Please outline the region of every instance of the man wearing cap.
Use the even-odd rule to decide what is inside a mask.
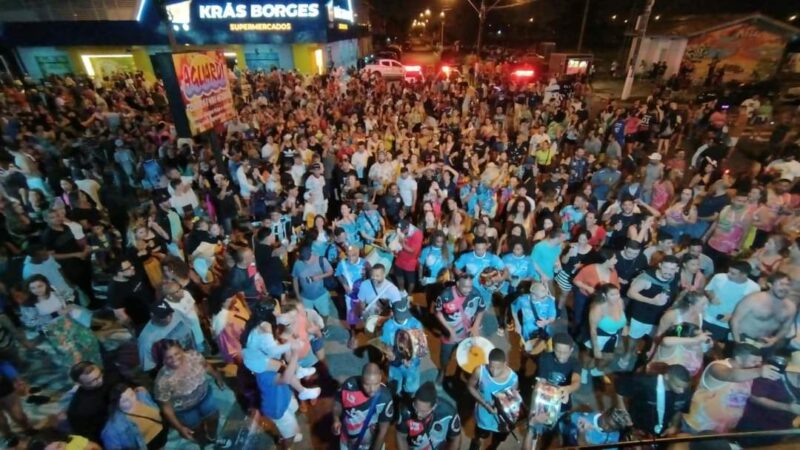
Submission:
[[[654,153],[650,154],[648,160],[648,164],[645,169],[645,174],[642,183],[642,190],[640,198],[645,203],[650,204],[652,196],[654,184],[657,181],[663,178],[664,172],[664,165],[661,161],[663,156],[657,152]]]
[[[162,300],[154,305],[151,309],[151,319],[143,329],[138,338],[139,357],[143,371],[150,371],[156,368],[156,364],[153,358],[152,349],[153,345],[159,341],[164,339],[177,340],[185,350],[192,349],[203,352],[202,342],[196,342],[194,336],[190,320],[181,313],[174,310],[167,302]]]
[[[383,351],[389,361],[388,377],[391,389],[396,394],[404,397],[412,394],[419,388],[420,380],[420,357],[415,354],[416,348],[404,348],[404,343],[398,343],[398,333],[402,330],[422,330],[422,325],[419,320],[411,316],[409,308],[409,301],[407,297],[392,304],[392,318],[383,324],[380,339],[383,346]]]
[[[423,383],[415,394],[411,405],[400,406],[396,428],[397,450],[458,450],[461,440],[461,423],[459,415],[453,406],[446,402],[438,400],[436,385],[432,382]]]
[[[788,362],[782,357],[773,359],[773,363],[782,362],[786,364],[782,377],[776,380],[765,378],[757,378],[752,384],[749,398],[742,416],[736,428],[736,432],[748,432],[787,429],[794,428],[796,419],[800,414],[800,352],[795,351]],[[762,436],[758,438],[741,439],[737,441],[745,447],[757,446],[761,447],[776,444],[781,440],[782,436]]]

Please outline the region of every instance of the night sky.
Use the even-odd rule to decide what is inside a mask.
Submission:
[[[487,44],[499,44],[521,46],[533,41],[556,41],[560,48],[575,47],[585,0],[538,0],[530,4],[489,13],[486,30]],[[377,12],[385,21],[385,33],[390,36],[401,36],[410,29],[411,22],[428,7],[432,12],[430,21],[435,28],[437,39],[439,30],[438,13],[444,8],[449,8],[445,31],[445,39],[449,42],[458,39],[467,44],[474,44],[477,25],[477,14],[466,0],[370,0],[371,4],[378,8]],[[785,21],[791,16],[797,14],[794,25],[800,27],[800,0],[780,0],[776,1],[752,0],[656,0],[652,19],[657,15],[663,20],[686,14],[743,13],[759,12]],[[587,43],[594,51],[614,48],[623,42],[625,30],[631,26],[645,4],[645,0],[591,0],[590,9],[587,25]],[[384,28],[379,25],[375,31],[380,32]],[[374,23],[376,14],[374,9],[372,16]],[[502,32],[498,38],[497,29]],[[473,0],[477,5],[481,0]],[[502,0],[503,5],[510,0]],[[566,33],[562,30],[575,30]]]

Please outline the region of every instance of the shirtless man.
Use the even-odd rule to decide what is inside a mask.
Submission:
[[[753,293],[746,297],[737,305],[730,322],[732,335],[735,342],[747,342],[762,348],[782,346],[792,330],[797,308],[793,300],[789,296],[791,284],[787,274],[780,272],[775,272],[767,279],[771,289],[767,291]]]

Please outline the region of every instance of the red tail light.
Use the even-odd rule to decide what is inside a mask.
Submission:
[[[533,77],[535,73],[534,70],[522,69],[518,70],[517,69],[514,73],[515,76],[522,78],[526,78]]]

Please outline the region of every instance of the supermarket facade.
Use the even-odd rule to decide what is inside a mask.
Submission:
[[[141,71],[151,81],[158,77],[151,58],[156,54],[174,50],[222,50],[229,65],[253,70],[294,69],[307,74],[320,73],[330,65],[354,66],[358,58],[371,54],[371,39],[367,25],[359,22],[353,0],[296,1],[274,0],[168,0],[164,11],[157,7],[157,0],[133,0],[129,9],[105,20],[63,20],[41,21],[31,17],[16,21],[10,20],[8,13],[0,17],[0,68],[13,73],[23,73],[37,80],[52,75],[83,73],[95,77],[102,77],[116,72]],[[170,45],[170,34],[174,39],[174,47]]]

